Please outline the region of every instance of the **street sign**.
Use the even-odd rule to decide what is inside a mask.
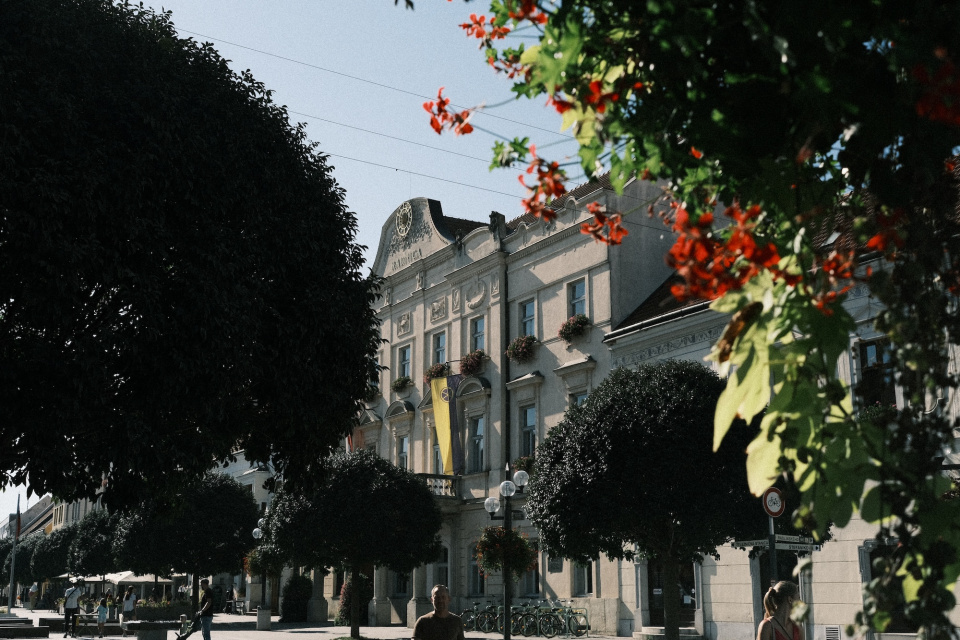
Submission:
[[[735,547],[762,547],[767,548],[769,543],[767,539],[760,539],[756,540],[735,541],[730,544]]]
[[[764,509],[769,516],[773,518],[778,517],[783,514],[785,507],[785,502],[782,494],[780,490],[774,487],[770,487],[763,493],[762,500]]]
[[[799,551],[805,552],[820,551],[821,547],[820,545],[797,543],[785,543],[781,544],[777,543],[777,550],[782,550],[798,552]]]
[[[812,544],[816,541],[813,538],[801,536],[796,536],[781,534],[776,534],[776,541],[779,542],[801,543]]]

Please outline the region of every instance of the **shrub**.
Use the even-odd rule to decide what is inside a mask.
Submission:
[[[519,363],[525,362],[533,357],[534,349],[537,342],[536,337],[529,335],[515,337],[509,345],[505,353],[507,357]]]
[[[308,602],[312,595],[313,587],[312,580],[306,576],[300,575],[293,575],[283,587],[281,607],[282,613],[281,622],[307,622]]]
[[[430,381],[433,379],[447,376],[449,372],[449,365],[445,363],[436,363],[427,369],[423,377],[424,384],[429,385]]]
[[[335,624],[339,626],[345,626],[350,625],[350,611],[351,599],[354,595],[352,583],[352,579],[348,578],[344,582],[341,588],[340,597]],[[374,595],[373,580],[364,574],[359,573],[358,578],[361,616],[365,613],[367,605]]]
[[[401,376],[395,379],[391,385],[392,390],[395,392],[399,392],[407,387],[412,384],[411,378],[407,376]]]
[[[464,376],[470,376],[476,374],[481,368],[486,357],[485,352],[481,349],[477,349],[460,358],[459,373]]]
[[[559,337],[568,342],[581,335],[590,324],[589,318],[583,314],[577,314],[564,322],[561,326],[558,332]]]

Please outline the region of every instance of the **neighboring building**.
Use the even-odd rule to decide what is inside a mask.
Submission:
[[[481,528],[491,523],[482,501],[497,494],[506,464],[530,454],[571,405],[581,401],[614,367],[672,358],[704,360],[728,321],[701,301],[680,304],[668,293],[673,275],[663,261],[673,236],[658,218],[644,214],[662,193],[654,183],[633,181],[619,197],[607,183],[582,186],[557,203],[557,220],[549,224],[527,215],[509,222],[495,211],[487,224],[444,216],[439,202],[417,197],[401,204],[384,225],[373,273],[384,278],[384,296],[376,303],[385,342],[378,359],[385,368],[379,381],[379,396],[367,404],[351,440],[354,448],[366,448],[419,474],[435,492],[444,514],[442,559],[405,575],[377,568],[369,618],[370,625],[408,624],[430,609],[429,588],[438,581],[450,585],[456,611],[502,597],[502,577],[480,575],[472,551]],[[627,636],[661,626],[663,594],[668,592],[655,563],[602,560],[582,566],[541,553],[539,566],[521,579],[516,595],[568,600],[589,611],[593,633]],[[719,561],[708,559],[681,572],[685,622],[709,639],[753,636],[762,612],[762,594],[768,578],[764,552],[751,559],[747,550],[722,547]],[[870,558],[888,549],[875,546],[873,528],[856,519],[812,556],[813,575],[802,584],[804,600],[813,605],[807,640],[835,638],[862,605],[861,587],[870,580]],[[424,372],[435,363],[450,362],[453,374],[461,357],[478,347],[490,356],[482,371],[462,381],[455,397],[466,467],[463,475],[445,475],[437,444],[429,385],[423,382]],[[884,400],[903,400],[883,367],[883,341],[868,328],[877,307],[862,285],[851,292],[848,303],[860,326],[839,374],[855,384],[868,379]],[[613,210],[637,212],[624,219],[630,234],[621,246],[606,246],[580,233],[580,224],[592,218],[583,206],[596,200]],[[532,359],[519,365],[503,356],[510,339],[531,334],[540,342]],[[557,336],[560,324],[580,312],[592,321],[586,333],[568,343]],[[343,579],[333,573],[329,579],[314,577],[333,615]],[[535,541],[538,533],[522,516],[523,497],[514,499],[515,524]],[[405,376],[414,384],[394,391],[392,383]]]
[[[20,515],[20,537],[22,538],[38,530],[49,533],[51,529],[53,504],[50,496],[44,496],[33,505],[24,509]],[[17,513],[12,513],[7,515],[7,521],[0,528],[0,539],[15,535],[17,524]]]
[[[95,500],[85,498],[81,500],[68,503],[58,503],[53,506],[51,531],[76,523],[83,519],[87,514],[100,508],[99,499]]]

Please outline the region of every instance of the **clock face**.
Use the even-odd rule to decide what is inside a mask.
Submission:
[[[405,237],[410,230],[413,220],[413,216],[411,207],[409,203],[404,203],[398,210],[396,216],[396,229],[397,233],[401,238]]]

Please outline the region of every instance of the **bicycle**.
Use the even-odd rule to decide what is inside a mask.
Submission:
[[[557,602],[549,612],[541,616],[539,624],[540,633],[546,637],[553,637],[562,633],[579,637],[584,636],[589,629],[589,620],[585,609],[577,608]]]
[[[479,601],[475,601],[473,609],[467,609],[462,612],[461,617],[465,630],[471,631],[475,630],[487,633],[492,632],[497,623],[496,616],[493,612],[493,605],[489,604],[481,610]]]

